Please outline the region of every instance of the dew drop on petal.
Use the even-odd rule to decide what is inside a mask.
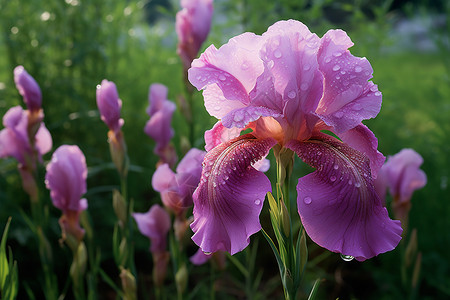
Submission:
[[[303,66],[303,70],[306,71],[310,70],[310,68],[311,68],[309,64],[307,64]]]
[[[342,52],[337,51],[333,53],[333,56],[338,57],[340,57],[342,54]]]
[[[302,91],[306,91],[308,88],[309,87],[307,83],[302,83],[300,87],[300,88]]]
[[[370,88],[370,91],[375,92],[379,89],[376,87],[378,86],[374,85]]]
[[[336,164],[334,166],[335,171],[336,170],[340,167]]]
[[[355,258],[354,257],[349,255],[345,255],[341,253],[340,255],[341,259],[347,262],[351,261]]]
[[[275,50],[274,54],[275,58],[281,58],[282,56],[282,55],[281,51],[277,49],[278,50]]]
[[[340,73],[343,75],[346,74],[346,71],[343,70],[342,69]]]
[[[249,66],[248,65],[246,62],[243,62],[241,66],[242,71],[243,70],[247,70]]]
[[[203,252],[204,254],[208,256],[212,254],[211,252]]]
[[[356,181],[355,186],[357,188],[361,187],[361,185],[358,181],[357,183]]]
[[[293,90],[288,93],[288,97],[291,99],[295,98],[296,94],[297,93]]]
[[[272,60],[270,60],[267,64],[269,69],[272,69],[274,65],[274,61]]]
[[[378,91],[373,94],[376,96],[381,96],[381,92]]]
[[[215,106],[214,109],[216,111],[220,111],[221,109],[221,107],[219,106]]]
[[[348,183],[350,185],[354,184],[353,183],[352,180],[349,180]]]
[[[256,205],[260,205],[261,204],[261,200],[257,199],[254,201],[255,206]]]
[[[333,115],[337,118],[342,118],[344,114],[342,111],[339,111],[337,112]]]
[[[325,58],[324,62],[325,60],[325,63],[328,63],[332,60],[330,59],[332,58],[329,57]]]
[[[221,81],[225,81],[226,79],[226,78],[222,73],[220,76],[219,74],[219,78]]]
[[[358,110],[357,111],[362,109],[362,106],[358,103],[356,103],[353,107],[354,110]]]
[[[332,175],[331,177],[330,175],[330,181],[332,182],[336,181],[336,176]]]
[[[333,71],[337,71],[340,70],[340,66],[339,65],[335,65],[333,68]]]
[[[355,68],[355,72],[358,73],[362,71],[362,67],[360,66],[356,66]]]
[[[312,198],[308,196],[303,199],[304,203],[308,205],[312,203]]]

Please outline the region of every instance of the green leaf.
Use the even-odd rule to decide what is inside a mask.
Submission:
[[[319,278],[315,280],[313,287],[308,298],[308,300],[314,300],[316,298],[319,285],[320,285],[320,278]]]
[[[285,271],[286,268],[275,245],[270,237],[265,231],[262,227],[261,230],[261,231],[264,236],[268,242],[276,258],[279,268],[281,277],[283,278]]]
[[[0,290],[3,291],[5,284],[6,279],[10,271],[8,261],[6,256],[6,252],[5,247],[6,249],[6,244],[7,236],[11,220],[11,217],[9,217],[5,227],[0,245]]]

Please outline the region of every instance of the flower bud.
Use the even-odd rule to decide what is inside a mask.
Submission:
[[[137,299],[136,293],[137,291],[136,280],[133,274],[127,269],[122,269],[120,275],[122,286],[122,288],[124,292],[124,299],[127,300],[132,300]]]
[[[29,75],[23,66],[17,66],[14,70],[14,80],[17,88],[19,92],[23,97],[23,99],[26,104],[28,109],[33,113],[39,111],[41,108],[42,101],[42,97],[40,88],[38,84],[33,77]]]
[[[185,291],[187,285],[188,279],[188,272],[185,264],[183,264],[178,270],[176,274],[175,275],[175,279],[178,292],[181,294]]]
[[[123,197],[119,191],[115,189],[113,191],[113,208],[116,215],[120,223],[121,228],[122,227],[126,224],[127,218],[127,206],[125,201]]]

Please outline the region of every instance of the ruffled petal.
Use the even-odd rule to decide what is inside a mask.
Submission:
[[[347,49],[354,44],[343,30],[329,30],[321,40],[321,44],[318,56],[319,67],[325,78],[324,87],[324,93],[316,112],[324,120],[327,125],[334,127],[338,134],[348,130],[360,124],[362,120],[372,118],[376,116],[380,110],[382,98],[381,93],[373,82],[368,81],[372,76],[373,70],[367,59],[353,56]]]
[[[226,142],[239,136],[242,129],[234,128],[228,128],[224,127],[221,121],[218,121],[213,127],[212,129],[206,131],[204,135],[205,143],[205,151],[209,151],[218,145],[222,143]]]
[[[354,128],[345,132],[340,134],[339,137],[348,145],[352,148],[357,150],[361,152],[369,158],[372,178],[376,180],[378,172],[385,162],[385,158],[383,154],[377,150],[378,145],[378,141],[373,133],[366,125],[360,124]]]
[[[151,244],[150,251],[153,253],[159,253],[165,251],[168,231],[170,230],[171,224],[170,217],[168,213],[161,207],[156,204],[150,208],[148,212],[144,213],[133,213],[132,215],[136,222],[139,230],[142,234],[146,236],[151,240]]]
[[[352,256],[361,261],[391,250],[395,248],[401,239],[402,228],[399,221],[390,220],[386,209],[374,189],[369,162],[364,154],[333,138],[322,134],[312,138],[306,142],[291,141],[287,146],[298,154],[301,159],[318,170],[299,179],[297,187],[298,195],[298,209],[303,224],[308,234],[315,243],[334,252]]]
[[[273,79],[274,88],[278,94],[282,95],[282,104],[278,104],[282,109],[284,116],[291,125],[299,122],[299,113],[305,113],[314,112],[321,98],[323,87],[323,78],[318,69],[317,54],[320,40],[317,35],[311,33],[305,25],[298,21],[291,20],[287,21],[280,21],[271,26],[263,36],[266,40],[260,56],[265,63],[265,67],[270,70],[270,75]],[[265,72],[262,76],[269,75]]]
[[[205,254],[201,249],[198,249],[196,253],[188,259],[195,265],[201,265],[205,263],[210,260],[212,256],[210,255]]]
[[[192,240],[205,252],[215,252],[219,250],[227,251],[233,254],[242,250],[248,245],[250,236],[260,230],[259,216],[266,193],[272,190],[269,179],[250,165],[265,156],[276,142],[274,139],[256,139],[250,134],[246,134],[216,147],[206,154],[200,184],[194,193],[194,222],[190,225],[194,233]]]

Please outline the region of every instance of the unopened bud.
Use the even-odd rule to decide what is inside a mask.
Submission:
[[[113,208],[116,215],[119,221],[120,226],[123,228],[127,221],[127,206],[125,201],[123,197],[119,191],[115,189],[113,191]]]
[[[177,289],[178,290],[180,294],[182,294],[186,288],[188,280],[188,274],[187,270],[186,265],[183,264],[178,270],[175,276],[175,278]]]
[[[83,280],[86,268],[87,258],[87,251],[84,242],[80,242],[77,249],[73,254],[73,260],[72,264],[70,268],[70,274],[75,285],[78,287],[82,280]]]
[[[122,286],[122,287],[124,294],[124,300],[133,300],[137,299],[136,293],[137,289],[136,280],[133,274],[127,269],[122,269],[120,275]]]
[[[418,248],[417,231],[416,229],[413,229],[408,244],[406,248],[405,255],[405,266],[407,267],[411,266],[411,265],[414,260],[416,256],[416,253]]]
[[[112,159],[121,177],[123,178],[127,176],[129,164],[129,160],[127,154],[127,148],[124,140],[122,130],[115,131],[111,130],[108,133],[108,139],[110,147],[110,151]]]

